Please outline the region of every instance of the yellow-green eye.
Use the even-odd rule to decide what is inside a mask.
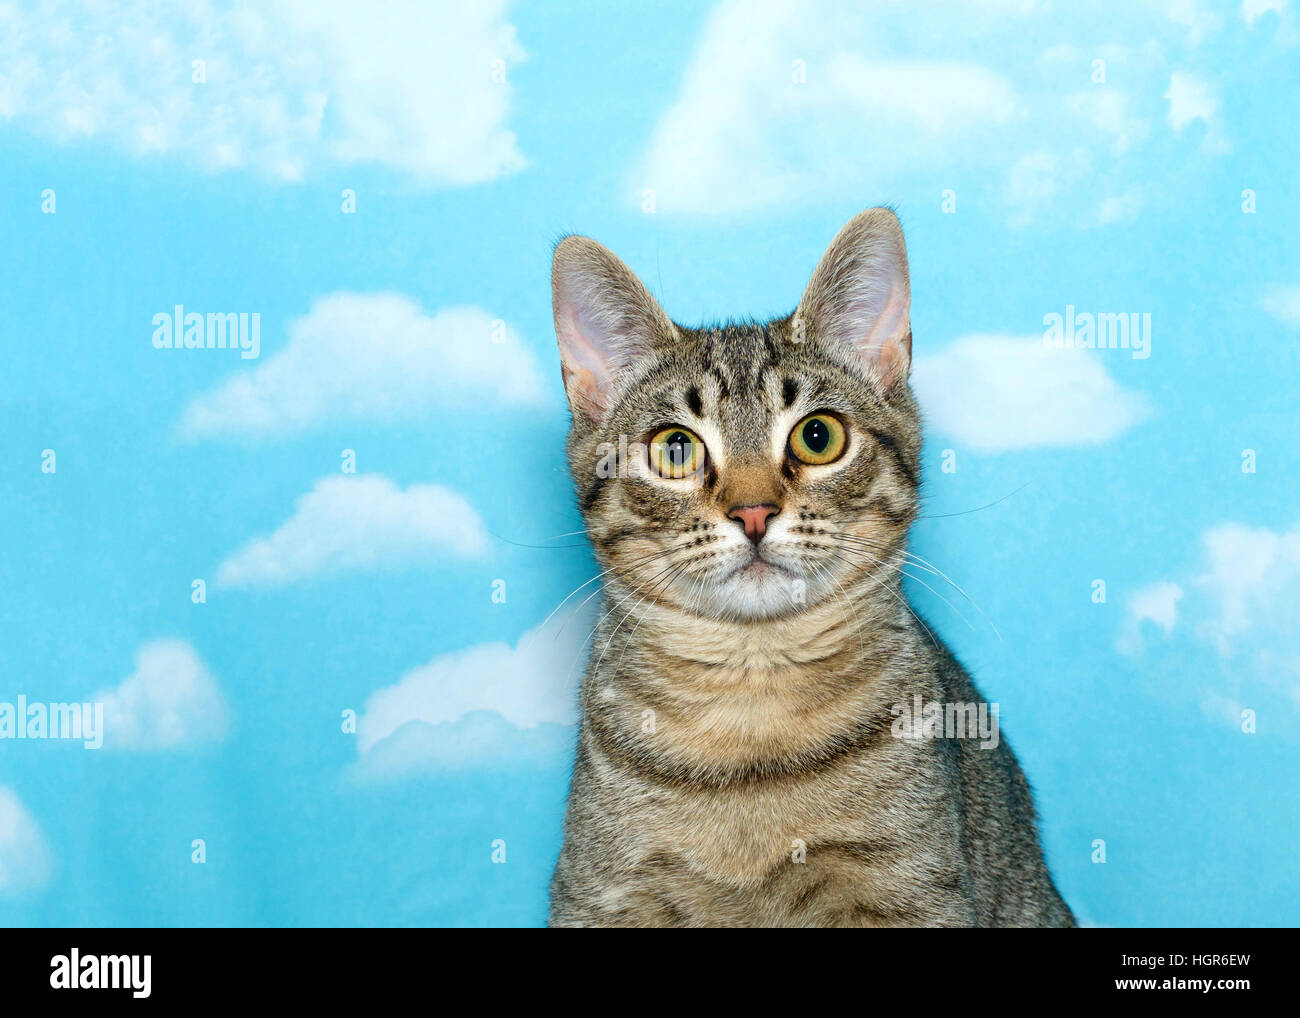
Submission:
[[[674,425],[659,431],[650,441],[649,450],[651,467],[661,476],[680,479],[689,476],[702,466],[705,456],[705,447],[700,438],[687,428]]]
[[[819,465],[830,463],[842,455],[846,445],[846,434],[842,423],[836,418],[828,414],[814,414],[800,421],[791,432],[789,442],[790,450],[797,459],[806,464]]]

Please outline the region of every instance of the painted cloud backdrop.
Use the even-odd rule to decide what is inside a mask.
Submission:
[[[1080,918],[1098,924],[1294,924],[1300,909],[1294,862],[1300,732],[1298,346],[1300,275],[1294,96],[1300,91],[1296,5],[1285,0],[1053,3],[666,3],[651,17],[609,9],[483,4],[206,3],[179,8],[70,2],[0,3],[0,204],[4,342],[0,575],[7,642],[0,701],[103,702],[108,729],[102,751],[55,739],[0,743],[0,921],[9,924],[536,924],[543,920],[575,736],[575,691],[602,601],[564,464],[566,415],[550,329],[549,248],[566,231],[590,233],[621,254],[680,321],[788,313],[837,227],[864,206],[892,203],[905,225],[912,262],[915,390],[926,414],[925,505],[913,548],[960,584],[979,610],[915,584],[915,604],[975,673],[1037,788],[1050,864]],[[257,314],[259,352],[154,347],[152,322],[178,306],[200,315]],[[1045,344],[1047,322],[1074,313],[1149,321],[1143,349]]]
[[[482,72],[493,61],[516,63],[525,57],[500,3],[433,6],[413,0],[386,3],[362,18],[347,3],[276,0],[271,3],[202,4],[164,9],[150,3],[47,3],[7,5],[0,14],[0,58],[7,69],[0,92],[0,112],[26,129],[59,142],[98,137],[140,158],[174,156],[205,170],[252,169],[283,180],[298,180],[319,165],[367,163],[392,166],[434,185],[466,186],[517,171],[526,163],[508,126],[509,92]]]

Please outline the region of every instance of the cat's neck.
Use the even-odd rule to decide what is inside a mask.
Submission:
[[[637,643],[652,646],[656,652],[685,663],[701,665],[733,665],[741,660],[777,664],[806,664],[831,657],[851,646],[864,650],[883,627],[893,626],[901,614],[912,618],[905,594],[897,581],[864,576],[844,587],[837,585],[813,604],[800,606],[781,615],[759,618],[731,618],[697,614],[664,600],[637,600],[635,593],[623,593],[613,586],[608,591],[611,621],[610,634],[618,644]]]
[[[641,767],[661,766],[673,772],[723,775],[816,755],[862,726],[882,723],[925,657],[903,595],[867,594],[849,587],[842,597],[826,598],[787,616],[749,621],[704,618],[663,603],[645,604],[621,625],[617,610],[598,636],[584,693],[587,722],[608,744],[624,746],[635,754]]]

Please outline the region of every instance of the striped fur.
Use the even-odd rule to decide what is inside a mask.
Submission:
[[[895,358],[872,361],[817,318],[798,320],[816,302],[806,293],[797,316],[689,330],[651,308],[639,341],[623,328],[613,345],[584,337],[579,364],[560,335],[574,416],[568,455],[587,529],[605,576],[604,603],[582,689],[582,719],[562,850],[552,882],[552,925],[785,926],[1073,925],[1043,863],[1028,784],[1006,742],[990,750],[971,740],[894,738],[892,704],[913,702],[971,703],[982,699],[964,670],[908,606],[900,581],[908,529],[917,515],[921,441],[919,414],[904,375],[911,337],[894,336]],[[696,478],[666,481],[633,461],[625,476],[598,468],[612,443],[639,441],[668,425],[690,426],[709,446],[709,462]],[[570,238],[557,248],[557,330],[568,278],[619,279],[619,299],[646,306],[650,298],[617,259],[586,238]],[[849,449],[837,464],[810,468],[786,452],[786,439],[793,424],[811,412],[833,412],[848,426]],[[736,570],[754,551],[727,512],[731,505],[779,505],[763,543],[775,564],[752,578]],[[823,263],[816,274],[850,287],[852,267]],[[877,209],[861,230],[891,229]],[[611,365],[598,362],[606,347],[623,359]]]

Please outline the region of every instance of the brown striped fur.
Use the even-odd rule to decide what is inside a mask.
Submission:
[[[906,258],[896,219],[884,209],[857,216],[834,240],[794,314],[775,321],[690,329],[672,322],[617,257],[587,238],[569,237],[556,248],[554,277],[556,320],[573,418],[568,454],[587,528],[605,576],[604,605],[582,691],[582,720],[562,851],[552,883],[552,925],[709,926],[1073,925],[1041,859],[1030,787],[1005,741],[992,751],[971,740],[894,738],[891,706],[920,695],[928,702],[967,703],[982,700],[963,668],[911,610],[900,582],[907,532],[917,513],[921,442],[919,414],[906,380],[911,345]],[[708,461],[697,477],[671,480],[654,475],[633,455],[626,476],[599,476],[606,443],[639,442],[668,425],[689,426],[708,446]],[[813,411],[838,415],[850,434],[847,452],[833,465],[807,466],[790,455],[785,443],[793,425]],[[751,565],[756,550],[728,510],[762,503],[780,507],[758,549],[771,565]]]

